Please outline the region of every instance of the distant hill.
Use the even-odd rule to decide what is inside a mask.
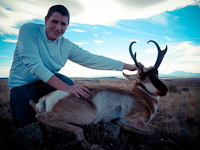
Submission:
[[[9,79],[6,77],[2,77],[4,78],[0,78],[1,79],[5,80],[3,79]]]
[[[173,72],[169,74],[160,74],[160,77],[200,77],[200,73],[185,72],[183,71],[176,71],[174,72]]]
[[[174,72],[173,72],[169,74],[159,74],[159,77],[164,78],[169,78],[167,77],[172,78],[177,78],[181,77],[179,78],[185,78],[183,77],[188,78],[200,78],[200,73],[185,72],[183,71],[176,71]],[[98,77],[100,76],[87,77],[77,77],[79,78],[89,78],[93,79],[91,78],[107,79],[117,79],[117,78],[119,79],[124,78],[123,75],[120,75],[116,76],[106,76]],[[76,77],[71,77],[75,79],[78,78]],[[0,78],[1,79],[9,79],[7,78]]]

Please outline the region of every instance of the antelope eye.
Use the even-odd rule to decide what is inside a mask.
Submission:
[[[146,79],[146,75],[144,73],[141,77],[141,80],[145,80]]]

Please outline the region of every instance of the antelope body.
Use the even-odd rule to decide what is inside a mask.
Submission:
[[[77,136],[77,140],[79,140],[84,148],[91,148],[91,146],[86,140],[84,136],[82,128],[76,126],[71,124],[81,124],[79,125],[95,124],[99,122],[108,122],[116,118],[116,123],[125,129],[134,132],[142,134],[148,134],[150,135],[155,133],[154,128],[150,125],[148,123],[153,117],[156,113],[158,101],[160,96],[164,96],[167,92],[167,88],[158,78],[158,72],[157,70],[167,50],[167,48],[162,52],[156,42],[150,41],[155,43],[158,49],[158,58],[154,67],[144,68],[142,64],[138,63],[136,59],[136,54],[134,55],[132,54],[131,45],[136,42],[132,42],[129,49],[132,57],[136,65],[140,70],[137,75],[123,75],[128,79],[133,81],[133,89],[129,91],[114,87],[105,86],[87,87],[91,92],[90,97],[86,99],[82,97],[78,98],[74,95],[69,93],[57,90],[39,99],[39,101],[36,105],[32,100],[30,103],[36,112],[37,112],[36,117],[39,121],[47,125],[63,129],[73,133]]]

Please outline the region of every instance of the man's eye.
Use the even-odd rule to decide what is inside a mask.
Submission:
[[[62,26],[66,26],[66,23],[61,23]]]
[[[58,23],[59,22],[55,20],[51,21],[54,23]]]

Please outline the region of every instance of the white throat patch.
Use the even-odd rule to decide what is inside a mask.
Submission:
[[[158,101],[159,100],[159,96],[157,96],[157,94],[156,94],[156,88],[152,84],[148,84],[148,83],[144,85],[146,89],[151,93],[150,95],[148,92],[143,89],[143,88],[141,88],[139,85],[138,88],[140,89],[152,98]],[[152,94],[152,95],[151,95]]]

